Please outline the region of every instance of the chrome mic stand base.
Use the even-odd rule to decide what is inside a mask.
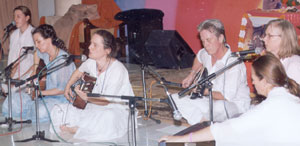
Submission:
[[[7,98],[8,102],[8,117],[6,117],[4,122],[0,122],[0,125],[5,124],[9,125],[8,126],[8,131],[12,131],[12,125],[15,124],[20,124],[25,123],[29,124],[33,121],[29,120],[23,121],[19,121],[13,120],[12,115],[12,99],[11,94],[12,96],[11,91],[11,80],[9,76],[8,79],[8,98],[7,96],[8,100]]]
[[[11,117],[8,117],[4,119],[6,120],[4,122],[0,122],[0,125],[5,124],[9,125],[8,126],[8,131],[12,131],[12,125],[15,124],[25,123],[29,124],[33,122],[31,120],[21,121],[12,120],[14,119]]]
[[[36,134],[32,136],[32,138],[25,139],[23,140],[18,140],[14,142],[26,142],[34,140],[42,140],[50,142],[60,142],[57,140],[53,140],[45,138],[45,132],[43,131],[36,131]]]
[[[50,142],[60,142],[57,140],[53,140],[45,138],[45,133],[44,131],[40,131],[39,113],[39,98],[41,97],[43,97],[38,95],[39,90],[38,83],[34,82],[35,94],[35,102],[36,118],[36,134],[32,136],[32,138],[25,139],[23,140],[18,140],[14,142],[26,142],[34,140],[42,140]]]

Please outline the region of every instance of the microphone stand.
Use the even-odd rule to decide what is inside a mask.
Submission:
[[[49,69],[45,70],[40,74],[38,73],[26,79],[21,81],[21,82],[15,84],[16,87],[18,87],[24,84],[29,81],[31,81],[39,77],[40,78],[44,77],[44,76],[53,72],[60,69],[65,66],[69,65],[72,61],[73,60],[69,60],[68,58],[68,60],[64,62]],[[64,55],[63,57],[65,57]]]
[[[28,53],[27,49],[24,53],[13,62],[4,69],[5,77],[8,83],[8,98],[7,96],[8,100],[8,117],[4,119],[6,120],[4,122],[0,122],[0,125],[4,124],[8,124],[8,131],[12,131],[12,124],[26,123],[30,124],[32,120],[20,121],[13,120],[12,115],[12,103],[11,90],[11,86],[12,80],[10,76],[11,76],[11,71],[14,64],[22,58]],[[17,85],[17,82],[16,83]]]
[[[132,138],[133,146],[136,146],[136,131],[135,127],[136,127],[135,119],[135,115],[136,101],[148,101],[165,102],[169,102],[163,99],[153,98],[147,98],[135,96],[122,96],[110,95],[106,95],[94,93],[87,93],[87,96],[90,97],[102,97],[115,98],[119,98],[123,100],[128,100],[130,112],[131,126],[132,133]]]
[[[17,140],[14,142],[26,142],[34,140],[42,140],[50,142],[60,142],[57,140],[53,140],[46,138],[45,137],[45,131],[40,131],[39,113],[39,98],[42,98],[42,95],[38,93],[39,91],[39,89],[38,82],[34,82],[33,86],[35,90],[35,102],[36,118],[36,134],[34,135],[30,138],[22,140]]]
[[[55,71],[61,69],[61,68],[70,64],[72,60],[68,59],[66,59],[68,60],[51,68],[43,71],[40,73],[38,73],[17,84],[16,83],[16,87],[21,85],[29,81],[33,81],[34,83],[35,92],[35,101],[36,119],[36,134],[34,135],[30,138],[22,140],[14,141],[17,142],[26,142],[34,140],[42,140],[50,142],[60,142],[57,140],[53,140],[45,138],[45,131],[40,131],[39,113],[39,98],[42,98],[42,95],[37,93],[39,92],[39,87],[37,82],[34,82],[34,80],[34,79],[38,78],[38,80],[42,79],[40,78]],[[64,57],[63,55],[62,57]]]
[[[229,64],[229,65],[222,68],[214,73],[211,74],[205,78],[193,84],[189,87],[179,92],[178,95],[181,96],[184,94],[197,86],[203,86],[203,88],[208,88],[209,92],[209,102],[210,120],[210,124],[214,123],[213,122],[213,100],[212,89],[213,83],[212,85],[211,80],[215,78],[217,76],[221,74],[232,67],[242,62],[245,57],[246,56],[240,56],[233,62]]]
[[[148,67],[149,70],[156,75],[156,77],[161,81],[157,82],[161,84],[159,85],[162,85],[164,89],[166,94],[168,97],[167,99],[168,103],[172,109],[173,111],[173,118],[176,120],[180,120],[182,117],[181,113],[179,112],[175,103],[171,95],[168,91],[167,84],[181,87],[181,84],[176,83],[172,83],[165,80],[163,77],[150,67]]]

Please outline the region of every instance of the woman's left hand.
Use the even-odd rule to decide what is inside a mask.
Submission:
[[[87,93],[82,92],[84,91],[79,90],[79,86],[76,86],[75,89],[76,94],[81,98],[86,101],[88,100]]]

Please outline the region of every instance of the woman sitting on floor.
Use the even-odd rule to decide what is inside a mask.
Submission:
[[[99,97],[99,98],[88,97],[87,94],[77,88],[75,88],[76,93],[79,97],[88,102],[84,110],[79,109],[71,105],[67,104],[57,106],[52,110],[51,115],[53,121],[54,127],[57,132],[62,131],[74,134],[73,138],[89,141],[102,141],[109,140],[121,137],[126,134],[128,127],[128,119],[129,113],[128,106],[121,103],[123,100],[116,98]],[[89,48],[89,59],[82,64],[72,75],[65,89],[65,97],[71,102],[73,102],[70,96],[74,96],[70,88],[78,79],[80,79],[85,72],[92,76],[97,78],[96,83],[91,93],[98,93],[104,95],[115,95],[119,96],[123,95],[130,96],[134,95],[129,79],[128,71],[123,64],[111,56],[114,52],[116,47],[114,35],[104,30],[100,30],[93,34]],[[54,131],[50,126],[50,131]]]

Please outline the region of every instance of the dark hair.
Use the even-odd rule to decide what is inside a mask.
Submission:
[[[22,12],[25,16],[29,16],[30,17],[28,21],[29,24],[31,24],[31,12],[29,8],[25,6],[19,6],[15,8],[14,8],[13,12],[15,12],[17,10],[23,11]]]
[[[281,34],[281,41],[282,39],[280,46],[281,47],[277,54],[275,55],[278,55],[280,59],[288,57],[290,57],[293,55],[300,55],[300,48],[298,44],[298,39],[295,28],[294,27],[289,21],[282,19],[276,19],[268,22],[267,27],[275,27],[281,29],[282,33]]]
[[[114,57],[113,54],[115,54],[117,45],[116,46],[116,41],[113,35],[109,32],[105,30],[99,30],[94,33],[94,34],[98,35],[102,37],[104,41],[103,43],[104,45],[104,49],[111,49],[111,51],[109,55],[110,57]]]
[[[218,36],[223,35],[224,37],[223,43],[226,43],[226,39],[224,26],[222,22],[220,20],[216,19],[208,19],[204,21],[199,25],[198,26],[198,32],[201,32],[203,30],[207,30],[212,33],[214,33],[216,37],[220,37]]]
[[[289,90],[290,93],[300,98],[300,89],[298,84],[294,80],[289,78],[286,73],[284,68],[279,59],[269,52],[266,53],[266,54],[258,58],[253,62],[252,66],[254,70],[255,74],[260,80],[263,79],[264,79],[269,83],[275,87],[284,87]]]
[[[56,46],[56,47],[61,49],[67,52],[67,50],[63,41],[57,37],[56,33],[53,27],[53,26],[47,24],[43,24],[39,26],[32,32],[32,36],[33,35],[37,33],[41,34],[41,36],[45,39],[51,38],[50,39],[52,40],[52,44]]]

